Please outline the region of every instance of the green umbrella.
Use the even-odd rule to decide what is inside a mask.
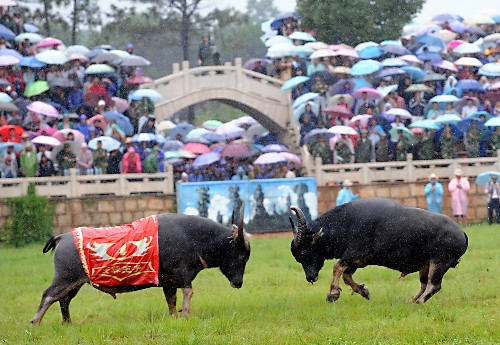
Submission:
[[[207,129],[210,130],[215,130],[223,124],[223,122],[216,120],[208,120],[204,122],[203,122],[202,126]]]
[[[115,72],[115,70],[111,67],[105,64],[94,64],[85,69],[85,74],[110,74]]]
[[[412,144],[416,142],[416,139],[413,133],[408,128],[404,127],[393,127],[389,132],[391,136],[392,137],[396,138],[398,134],[399,131],[403,133],[403,137],[404,136],[409,140],[410,144]]]
[[[44,81],[36,81],[27,87],[24,93],[24,96],[29,97],[30,97],[42,94],[44,92],[49,90],[50,88],[48,82]]]

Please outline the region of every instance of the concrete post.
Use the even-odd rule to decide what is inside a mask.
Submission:
[[[118,195],[125,196],[123,195],[127,195],[126,191],[126,187],[125,185],[126,181],[123,174],[119,174],[118,177],[118,181],[117,179],[118,185],[118,191],[119,189]]]
[[[236,76],[236,88],[239,90],[243,89],[242,88],[242,74],[243,76],[242,69],[242,59],[240,58],[235,58]]]
[[[366,184],[371,184],[371,179],[369,175],[370,171],[370,169],[367,165],[363,165],[361,169],[361,184],[368,185]]]
[[[323,181],[322,175],[323,177],[322,162],[320,157],[316,157],[314,158],[315,162],[315,172],[316,184],[319,186],[325,185],[325,181]]]
[[[77,168],[71,168],[70,171],[70,179],[69,183],[70,187],[70,197],[79,197],[81,196],[79,192],[79,184],[77,180],[76,169]]]
[[[415,182],[416,180],[416,174],[415,167],[413,161],[413,157],[412,153],[408,153],[407,156],[407,162],[406,160],[407,166],[407,177],[406,182]]]
[[[190,84],[190,78],[189,65],[189,61],[184,61],[182,62],[183,80],[183,86],[184,94],[189,94],[191,89]]]
[[[174,185],[176,181],[174,180],[173,167],[172,165],[168,164],[166,165],[167,171],[167,178],[166,182],[167,186],[167,194],[170,195],[175,194],[174,191]]]
[[[497,149],[496,152],[497,156],[496,169],[498,171],[500,171],[500,149]]]
[[[172,68],[172,74],[174,74],[180,72],[180,67],[179,63],[173,63]]]

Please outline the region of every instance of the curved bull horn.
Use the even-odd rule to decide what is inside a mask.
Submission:
[[[307,230],[307,227],[305,218],[303,213],[300,208],[296,207],[291,207],[290,209],[296,214],[298,222],[298,228],[296,236],[294,238],[294,243],[295,247],[298,247],[302,241],[304,237]]]
[[[239,215],[238,222],[237,227],[238,225],[238,240],[243,241],[244,241],[244,233],[243,235],[244,227],[244,210],[245,204],[246,203],[242,202]]]

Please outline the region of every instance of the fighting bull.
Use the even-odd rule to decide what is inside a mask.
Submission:
[[[332,209],[319,217],[308,226],[301,210],[294,207],[290,208],[297,216],[298,227],[290,216],[291,227],[295,234],[291,246],[291,251],[297,262],[301,263],[308,282],[313,283],[317,281],[319,272],[327,259],[340,259],[333,267],[333,279],[326,301],[333,302],[339,298],[341,290],[339,284],[340,278],[356,292],[365,298],[370,300],[370,293],[364,285],[356,283],[352,277],[356,270],[371,265],[381,266],[400,271],[402,276],[419,271],[421,289],[414,297],[412,302],[423,303],[440,290],[443,277],[450,267],[455,267],[467,249],[468,241],[466,234],[453,220],[446,216],[415,208],[407,207],[387,199],[361,199]]]
[[[116,298],[116,294],[144,289],[151,287],[162,287],[168,306],[170,314],[177,315],[177,288],[183,289],[183,303],[180,312],[188,317],[190,310],[190,303],[193,292],[192,282],[202,269],[219,267],[234,289],[242,286],[245,267],[250,255],[250,246],[244,235],[243,228],[244,206],[241,206],[238,223],[234,225],[234,212],[232,221],[231,230],[213,221],[202,217],[172,214],[157,215],[158,271],[156,278],[157,284],[149,284],[135,285],[119,284],[115,286],[97,285],[93,284],[96,288]],[[59,302],[63,320],[71,323],[69,308],[70,303],[84,283],[91,283],[89,272],[82,263],[81,256],[75,242],[76,235],[71,232],[50,238],[43,250],[44,254],[54,248],[55,274],[51,285],[44,291],[39,308],[31,323],[39,324],[49,307],[55,302]],[[131,261],[133,257],[141,256],[148,247],[151,241],[147,238],[141,241],[126,244],[114,253],[110,253],[109,243],[87,243],[87,247],[98,260],[107,260],[131,250],[127,261]],[[101,267],[106,272],[114,273],[112,269]]]

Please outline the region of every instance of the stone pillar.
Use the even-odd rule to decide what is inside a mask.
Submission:
[[[180,71],[180,67],[179,63],[173,63],[172,68],[172,74],[179,73]]]

